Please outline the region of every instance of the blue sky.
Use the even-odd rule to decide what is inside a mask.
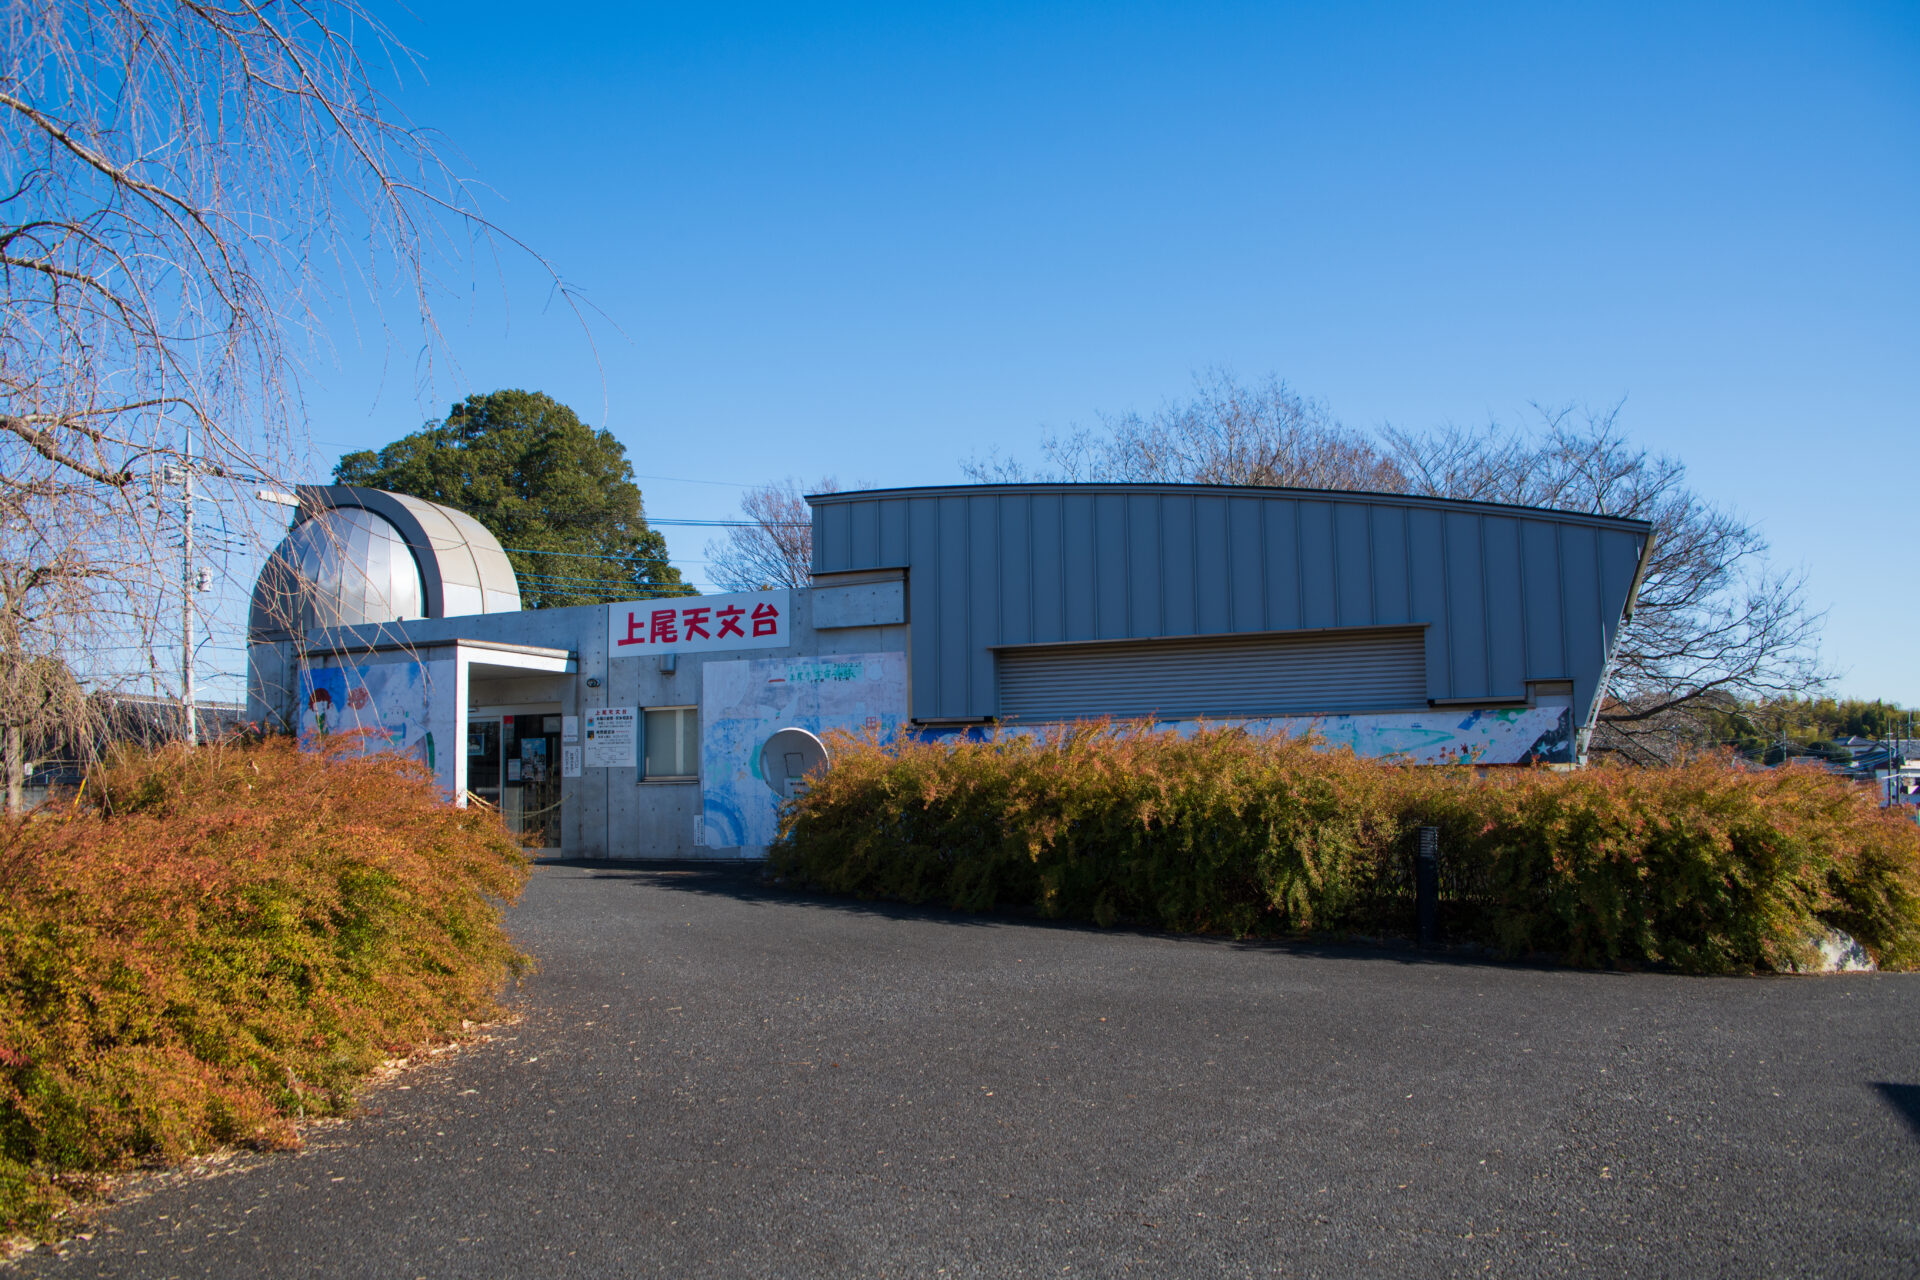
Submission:
[[[464,392],[516,385],[551,392],[624,440],[644,485],[652,516],[715,519],[732,513],[740,486],[789,476],[893,484],[956,482],[962,458],[992,450],[1032,457],[1043,432],[1183,396],[1200,368],[1281,375],[1358,427],[1519,420],[1529,403],[1614,405],[1636,440],[1686,460],[1697,490],[1759,523],[1783,566],[1805,566],[1841,691],[1920,705],[1920,512],[1920,5],[1480,6],[1467,13],[1395,4],[559,5],[532,23],[524,6],[421,0],[395,26],[423,62],[400,101],[415,122],[441,130],[490,189],[483,201],[504,227],[538,247],[602,312],[592,345],[524,263],[457,269],[441,318],[459,367],[421,394],[412,353],[338,334],[338,358],[313,370],[315,467],[406,433]],[[708,530],[668,528],[674,557],[700,582]]]

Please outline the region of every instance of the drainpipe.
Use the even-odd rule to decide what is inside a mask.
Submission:
[[[1576,745],[1576,763],[1582,767],[1586,764],[1590,743],[1597,724],[1598,717],[1615,665],[1619,644],[1626,625],[1625,620],[1616,630],[1612,641],[1607,647],[1606,656],[1585,724],[1579,732]]]

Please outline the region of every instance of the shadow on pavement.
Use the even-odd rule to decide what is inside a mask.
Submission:
[[[1882,1081],[1873,1083],[1873,1087],[1887,1104],[1906,1122],[1916,1140],[1920,1140],[1920,1085],[1895,1083]]]
[[[1265,951],[1298,956],[1384,962],[1404,966],[1444,966],[1589,973],[1593,976],[1632,976],[1622,971],[1572,970],[1547,958],[1503,959],[1475,945],[1424,950],[1408,940],[1360,938],[1337,940],[1246,938],[1169,932],[1142,926],[1099,927],[1082,921],[1056,920],[1017,910],[969,912],[931,904],[916,905],[884,900],[867,900],[770,883],[763,862],[703,860],[641,861],[541,858],[538,864],[587,872],[591,877],[698,895],[724,897],[741,902],[807,906],[851,914],[895,920],[929,922],[965,928],[1031,928],[1101,935],[1151,937],[1189,945]]]

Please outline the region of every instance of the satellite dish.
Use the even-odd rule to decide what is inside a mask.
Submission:
[[[775,732],[763,746],[760,755],[761,775],[771,790],[784,799],[806,792],[805,776],[828,765],[829,759],[825,746],[817,736],[804,729],[789,727]]]

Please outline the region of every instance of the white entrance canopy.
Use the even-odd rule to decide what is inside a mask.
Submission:
[[[456,703],[452,722],[463,731],[470,715],[472,681],[476,678],[484,680],[533,675],[576,674],[578,669],[577,657],[569,650],[500,642],[463,639],[453,643]],[[454,753],[453,793],[457,806],[466,807],[468,798],[467,755],[462,751]]]

